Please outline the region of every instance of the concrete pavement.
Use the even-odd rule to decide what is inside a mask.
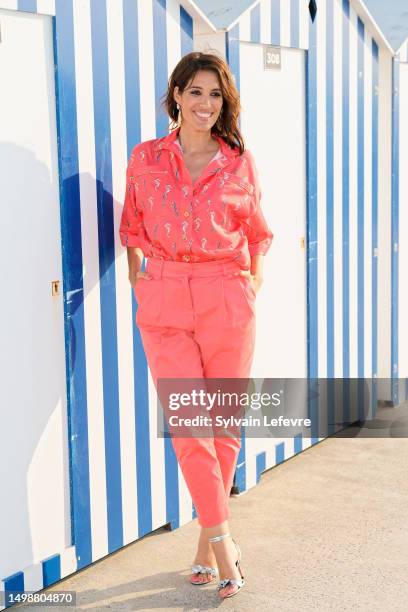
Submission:
[[[323,611],[408,611],[408,438],[374,438],[370,433],[364,438],[356,428],[354,438],[344,438],[344,432],[325,440],[263,474],[259,485],[231,501],[231,531],[242,548],[242,566],[247,584],[238,596],[219,603],[214,583],[200,587],[190,586],[186,579],[195,550],[198,528],[197,519],[173,532],[160,529],[46,590],[73,590],[77,592],[77,610],[141,610],[145,612],[210,610],[246,610],[290,612]],[[386,408],[381,417],[395,420],[399,409]],[[399,422],[406,420],[406,406]]]

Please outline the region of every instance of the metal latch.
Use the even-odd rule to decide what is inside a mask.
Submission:
[[[54,280],[56,281],[52,281],[52,296],[59,296],[60,294],[60,281],[58,280]]]

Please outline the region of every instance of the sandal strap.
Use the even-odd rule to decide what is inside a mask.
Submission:
[[[216,542],[221,541],[228,537],[230,537],[230,533],[225,533],[227,534],[224,534],[210,538],[209,537],[209,542]]]
[[[217,569],[215,568],[199,565],[193,565],[192,568],[192,573],[195,574],[203,574],[207,573],[213,576],[217,576]]]
[[[224,579],[219,582],[217,586],[217,590],[220,590],[224,588],[230,584],[233,585],[237,585],[241,589],[244,585],[244,579]]]

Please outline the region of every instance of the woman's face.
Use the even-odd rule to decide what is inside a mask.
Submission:
[[[188,84],[180,96],[177,85],[174,90],[174,97],[181,107],[182,119],[183,126],[188,126],[195,130],[204,131],[210,130],[217,120],[223,104],[222,94],[219,81],[216,73],[210,70],[199,70]]]

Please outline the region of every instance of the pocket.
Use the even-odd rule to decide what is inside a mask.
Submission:
[[[238,325],[245,324],[255,316],[255,293],[248,285],[247,279],[241,275],[236,275],[229,277],[224,277],[223,285],[224,289],[224,296],[227,319],[233,326]]]
[[[137,302],[136,323],[139,325],[154,325],[158,323],[160,317],[162,300],[161,296],[162,292],[161,281],[157,279],[150,279],[140,278],[136,284],[134,290]]]
[[[250,294],[255,300],[257,295],[253,286],[251,279],[246,276],[242,276],[243,279],[246,287]]]
[[[139,294],[140,286],[141,282],[143,285],[143,281],[146,280],[142,277],[138,279],[134,287],[134,293],[137,300],[138,301],[139,301],[138,294]]]
[[[239,275],[240,284],[245,295],[249,301],[251,305],[253,305],[256,299],[256,293],[249,278],[243,275]]]

